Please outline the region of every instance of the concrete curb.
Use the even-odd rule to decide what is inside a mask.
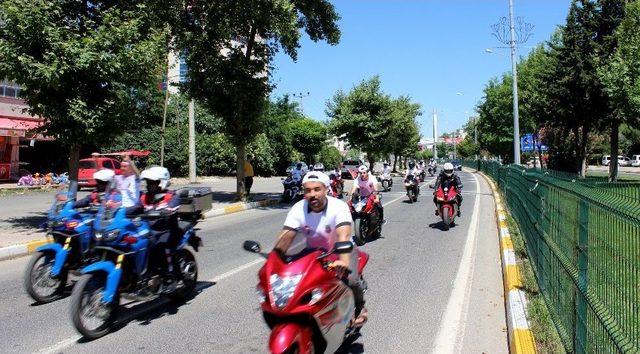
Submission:
[[[264,200],[246,203],[237,203],[223,208],[213,209],[204,214],[205,219],[229,214],[272,205],[277,204],[280,199],[266,199]],[[0,261],[27,255],[34,253],[37,248],[49,242],[47,239],[40,239],[21,244],[4,247],[0,247]]]
[[[496,212],[499,234],[503,276],[508,333],[510,351],[512,354],[529,353],[537,353],[533,334],[530,328],[527,318],[527,300],[524,292],[520,289],[522,286],[522,281],[519,269],[517,264],[512,239],[506,221],[507,217],[507,213],[497,188],[493,181],[487,176],[480,172],[478,172],[488,183],[492,190],[496,205]]]

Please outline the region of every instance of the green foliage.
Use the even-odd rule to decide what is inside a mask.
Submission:
[[[325,170],[329,170],[340,165],[343,160],[342,156],[337,148],[333,146],[324,145],[318,154],[317,160],[325,166]]]
[[[155,27],[161,22],[147,6],[145,1],[134,0],[123,2],[102,1],[82,2],[15,0],[2,0],[0,7],[0,76],[16,82],[23,87],[22,95],[28,104],[30,113],[44,118],[43,131],[77,151],[84,142],[104,143],[147,114],[148,103],[159,80],[158,70],[161,66],[166,42],[165,33]],[[72,167],[76,163],[77,155],[72,154]],[[72,168],[70,173],[73,180],[77,171]]]
[[[248,0],[244,1],[224,0],[214,2],[196,1],[185,7],[176,15],[173,30],[176,45],[185,55],[188,70],[186,83],[182,86],[187,94],[203,104],[211,112],[224,120],[224,132],[236,147],[236,164],[241,167],[244,163],[246,145],[265,129],[262,114],[266,107],[266,98],[272,87],[269,82],[269,73],[273,71],[272,60],[280,48],[295,61],[301,35],[300,30],[304,29],[312,41],[325,40],[331,44],[337,44],[340,34],[336,23],[339,18],[332,4],[324,0],[289,1],[285,0]],[[237,168],[238,197],[244,198],[243,169]]]
[[[477,154],[479,154],[479,150],[477,145],[475,144],[470,136],[468,136],[463,140],[462,140],[460,144],[457,145],[457,153],[459,157],[464,158],[472,157]]]
[[[324,124],[309,118],[294,119],[288,123],[288,129],[290,134],[291,144],[293,148],[300,152],[306,161],[313,161],[315,155],[319,153],[326,144],[327,136],[327,130]]]
[[[385,144],[383,144],[385,149],[384,153],[398,155],[411,155],[418,152],[418,143],[420,139],[420,129],[416,118],[422,115],[420,104],[412,103],[410,97],[406,96],[402,96],[391,101],[388,123],[390,125],[387,138],[384,140]]]
[[[267,136],[263,133],[260,133],[247,147],[248,154],[252,155],[253,159],[252,163],[254,171],[257,175],[270,176],[275,172],[274,166],[276,162],[275,149],[277,148],[270,143]]]

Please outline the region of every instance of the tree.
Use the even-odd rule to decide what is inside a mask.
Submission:
[[[70,149],[69,172],[71,181],[77,181],[77,169],[81,145],[86,142],[98,145],[107,141],[134,123],[139,111],[146,108],[144,101],[159,81],[158,70],[161,66],[167,36],[157,26],[160,21],[143,0],[119,1],[58,1],[2,0],[0,7],[0,76],[16,82],[22,86],[22,96],[28,105],[30,114],[42,117],[44,121],[41,131],[61,142]]]
[[[418,151],[418,145],[420,138],[419,126],[416,118],[422,115],[421,106],[416,103],[412,103],[410,97],[406,96],[402,96],[392,100],[389,113],[389,123],[388,136],[384,141],[383,147],[386,148],[385,154],[394,154],[393,170],[396,171],[397,160],[399,156],[410,156]]]
[[[610,100],[611,108],[613,109],[611,123],[610,154],[613,158],[618,155],[620,139],[620,125],[625,123],[629,126],[637,126],[640,122],[640,1],[633,1],[627,5],[625,15],[615,35],[618,47],[607,62],[598,69],[598,75]],[[617,180],[617,164],[610,164],[610,170],[609,181]],[[620,10],[616,8],[616,15]]]
[[[313,163],[315,159],[315,155],[319,153],[326,144],[327,136],[327,130],[324,124],[309,118],[295,119],[288,123],[289,127],[290,137],[293,148],[300,152],[308,163]]]
[[[297,102],[291,101],[288,94],[273,101],[269,101],[262,118],[265,127],[269,127],[264,131],[274,149],[274,153],[276,158],[275,169],[277,173],[283,173],[290,163],[302,159],[302,156],[293,148],[292,139],[292,134],[290,130],[290,123],[296,120],[305,118],[298,106]]]
[[[330,117],[329,126],[329,131],[336,136],[344,135],[350,146],[354,147],[365,152],[371,168],[373,167],[376,157],[384,153],[386,148],[383,143],[389,135],[391,98],[382,92],[379,75],[364,81],[357,85],[347,94],[340,90],[327,103],[326,114]]]
[[[339,166],[343,160],[339,150],[335,146],[324,145],[318,154],[317,160],[324,165],[326,172],[334,168]]]
[[[484,90],[485,95],[484,100],[477,108],[478,118],[478,140],[480,148],[488,151],[495,155],[501,156],[508,162],[513,156],[513,129],[512,106],[512,80],[510,74],[504,74],[501,80],[494,78],[487,84]],[[438,145],[439,156],[445,156]]]
[[[274,56],[281,47],[292,59],[296,60],[302,28],[313,41],[325,40],[330,44],[338,44],[340,34],[336,23],[339,18],[332,4],[325,0],[252,0],[240,1],[230,0],[212,1],[194,0],[181,12],[173,31],[177,48],[184,53],[188,69],[187,80],[183,87],[189,96],[201,102],[215,115],[224,119],[225,132],[236,148],[237,192],[239,198],[245,199],[244,176],[244,165],[247,143],[265,129],[261,118],[266,105],[266,98],[272,87],[268,80]]]

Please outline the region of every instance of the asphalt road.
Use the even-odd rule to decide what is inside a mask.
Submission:
[[[463,215],[457,222],[457,226],[446,232],[440,230],[428,188],[424,188],[418,204],[408,204],[398,178],[391,192],[384,194],[385,216],[388,221],[383,230],[383,237],[362,247],[372,256],[364,274],[370,286],[366,296],[370,319],[362,331],[362,336],[346,348],[344,352],[399,353],[449,352],[502,353],[508,352],[498,246],[493,203],[488,187],[481,177],[464,172],[460,174],[465,185]],[[271,247],[286,215],[289,206],[280,205],[206,220],[199,225],[205,245],[197,255],[200,269],[198,293],[184,304],[176,305],[160,299],[151,302],[128,304],[119,329],[98,340],[87,342],[76,333],[70,321],[69,297],[50,304],[35,306],[22,288],[22,274],[28,258],[0,262],[0,340],[3,344],[3,352],[78,353],[147,351],[152,352],[215,352],[234,353],[265,352],[269,331],[263,322],[255,292],[258,269],[264,260],[259,256],[243,251],[241,245],[245,239],[260,241],[266,250]]]

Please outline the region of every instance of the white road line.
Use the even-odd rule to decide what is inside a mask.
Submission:
[[[211,282],[216,283],[233,275],[243,271],[254,266],[255,265],[260,264],[265,262],[265,259],[262,258],[256,259],[254,261],[244,264],[224,273],[213,278],[208,281]]]
[[[475,200],[473,211],[463,254],[454,282],[454,286],[445,310],[432,352],[435,353],[452,353],[461,351],[459,347],[462,342],[462,338],[464,334],[464,321],[469,304],[468,299],[473,273],[476,240],[478,223],[478,214],[480,198],[477,193]],[[476,184],[476,188],[479,192],[480,186],[477,177],[473,174]]]
[[[78,335],[77,336],[71,337],[63,340],[53,345],[36,352],[38,354],[47,354],[52,353],[50,354],[58,353],[62,352],[62,350],[72,345],[82,338],[82,336]]]

